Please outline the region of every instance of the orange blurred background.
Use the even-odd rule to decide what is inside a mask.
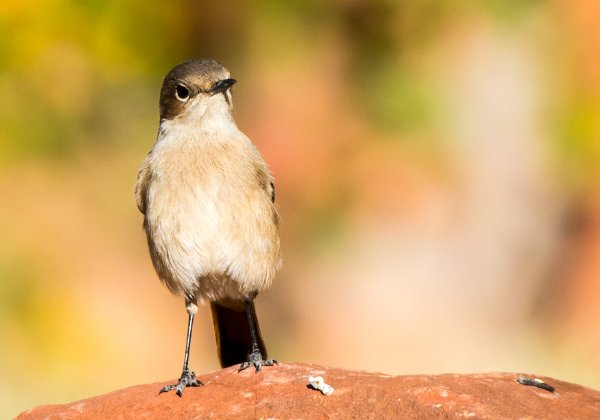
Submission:
[[[169,295],[153,272],[132,190],[139,165],[153,144],[158,126],[158,95],[163,76],[177,63],[190,57],[211,57],[227,66],[238,81],[234,90],[238,126],[254,140],[276,176],[285,266],[271,289],[257,298],[258,313],[271,355],[282,361],[298,361],[397,374],[500,371],[531,372],[600,388],[600,181],[598,177],[600,142],[600,5],[593,0],[515,1],[434,1],[408,2],[341,0],[326,2],[221,2],[210,5],[193,2],[40,1],[2,2],[0,13],[0,339],[0,417],[5,418],[38,404],[67,402],[135,384],[175,379],[180,374],[186,324],[183,300]],[[218,369],[209,310],[203,307],[195,328],[190,366],[198,373]]]

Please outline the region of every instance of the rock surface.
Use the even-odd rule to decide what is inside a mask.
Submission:
[[[186,389],[181,399],[173,392],[158,394],[159,389],[168,382],[134,386],[72,403],[40,406],[20,414],[17,419],[74,418],[96,419],[133,418],[271,418],[381,418],[414,419],[463,417],[470,418],[585,419],[600,418],[600,392],[581,386],[545,377],[538,378],[555,388],[554,392],[517,383],[518,374],[507,373],[395,376],[296,363],[282,363],[278,366],[265,368],[257,374],[250,369],[238,373],[235,367],[200,375],[205,386]],[[333,386],[334,392],[330,397],[308,387],[308,376],[322,376],[327,384]]]

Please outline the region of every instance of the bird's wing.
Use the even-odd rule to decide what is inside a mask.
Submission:
[[[138,173],[137,180],[135,187],[135,196],[138,208],[144,215],[146,208],[146,203],[147,189],[150,182],[151,174],[149,162],[150,153],[144,160],[142,164]]]
[[[271,192],[271,199],[274,204],[275,201],[275,185],[273,181],[270,182]]]

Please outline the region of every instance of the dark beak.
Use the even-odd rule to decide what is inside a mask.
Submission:
[[[216,82],[213,86],[209,91],[210,94],[214,95],[225,91],[230,88],[230,87],[236,83],[236,79],[224,79]]]

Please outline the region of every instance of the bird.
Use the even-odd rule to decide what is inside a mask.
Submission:
[[[141,164],[134,189],[137,206],[141,212],[151,260],[161,282],[174,294],[184,298],[188,319],[183,368],[178,383],[160,388],[160,393],[174,390],[180,398],[185,388],[203,385],[188,367],[193,323],[199,304],[206,302],[210,304],[220,363],[224,367],[240,364],[239,371],[254,366],[256,373],[264,366],[276,365],[277,361],[268,357],[257,319],[254,302],[257,294],[269,287],[281,265],[279,218],[275,203],[274,178],[257,148],[247,136],[239,130],[233,117],[232,87],[236,82],[222,64],[210,59],[192,59],[176,65],[164,78],[159,101],[160,120],[156,142]]]

